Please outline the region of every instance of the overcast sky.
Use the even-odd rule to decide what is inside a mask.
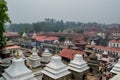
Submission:
[[[29,22],[30,23],[39,21],[43,21],[45,17],[46,18],[53,18],[59,20],[63,19],[65,21],[72,21],[89,22],[107,23],[120,23],[120,0],[6,0],[7,2],[8,7],[9,11],[9,15],[13,23],[25,23]]]

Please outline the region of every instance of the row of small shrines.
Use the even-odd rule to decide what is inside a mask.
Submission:
[[[95,75],[99,73],[99,62],[97,57],[95,53],[91,54],[89,57],[88,63],[83,59],[82,55],[78,54],[76,54],[74,58],[68,65],[67,67],[61,60],[61,57],[57,55],[57,54],[51,57],[51,55],[47,49],[45,50],[43,56],[42,54],[42,58],[41,60],[37,53],[37,49],[35,48],[33,48],[32,52],[33,52],[31,56],[28,59],[30,64],[27,64],[31,66],[31,68],[37,68],[42,65],[41,64],[40,61],[46,64],[42,71],[41,72],[43,75],[42,80],[87,80],[87,76],[90,71],[93,75]],[[12,64],[6,69],[5,70],[3,74],[2,75],[1,80],[37,80],[35,76],[29,68],[28,69],[24,63],[23,55],[21,51],[20,51],[16,53],[15,52],[15,56],[12,60]],[[112,72],[117,74],[116,71],[117,70],[116,66],[114,66],[116,67],[111,70]]]
[[[76,54],[74,59],[70,62],[69,66],[66,65],[62,62],[61,57],[56,54],[57,55],[52,56],[50,62],[45,66],[41,72],[42,74],[43,72],[43,75],[42,80],[87,80],[87,75],[89,68],[86,62],[83,60],[82,55],[78,54]],[[16,53],[15,54],[15,55],[13,59],[12,60],[12,64],[6,69],[5,70],[3,74],[2,75],[1,80],[37,80],[37,79],[30,69],[28,68],[27,67],[24,63],[24,59],[23,59],[20,51]],[[33,66],[34,68],[40,66],[40,58],[37,54],[37,52],[35,48],[33,49],[33,53],[30,57],[29,56],[30,64],[35,66]],[[46,56],[46,60],[48,56],[48,55],[47,53]],[[48,52],[46,49],[46,53]]]

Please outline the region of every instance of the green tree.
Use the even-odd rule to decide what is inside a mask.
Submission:
[[[7,11],[8,12],[7,4],[5,0],[0,0],[0,49],[2,49],[6,44],[6,37],[2,34],[5,32],[4,25],[5,23],[10,22],[10,20],[8,16],[8,15]]]
[[[60,37],[59,40],[60,42],[64,42],[65,41],[65,37]]]

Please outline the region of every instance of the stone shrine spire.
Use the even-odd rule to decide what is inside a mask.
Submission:
[[[118,63],[116,63],[110,72],[114,73],[115,74],[120,74],[120,60],[119,58]]]
[[[109,61],[108,52],[106,51],[104,51],[102,55],[102,58],[99,60],[104,63],[108,63]]]
[[[89,70],[91,74],[96,75],[98,74],[99,66],[99,61],[97,56],[96,53],[93,53],[89,56],[88,65],[90,68],[90,70]]]
[[[1,75],[4,76],[0,78],[3,80],[37,80],[34,76],[34,75],[31,70],[26,67],[24,63],[24,60],[20,55],[18,51],[15,55],[16,56],[12,59],[12,63],[6,70],[5,68],[5,72]]]
[[[35,32],[34,32],[32,36],[32,37],[37,36]]]
[[[33,68],[35,68],[41,65],[40,62],[40,55],[39,57],[37,53],[38,51],[35,46],[32,50],[32,54],[29,58],[30,63]]]
[[[92,39],[91,44],[93,46],[96,44]]]
[[[70,63],[69,65],[69,69],[73,70],[77,72],[82,72],[89,69],[89,68],[86,61],[84,61],[82,55],[78,54],[76,54],[74,58]]]
[[[43,74],[43,79],[46,80],[59,80],[57,79],[62,80],[68,80],[68,77],[67,77],[70,73],[68,70],[67,66],[64,64],[63,63],[61,60],[61,57],[57,55],[51,57],[51,62],[48,64],[46,66],[43,71],[42,71],[44,75]]]
[[[76,54],[73,60],[70,62],[69,67],[69,68],[72,73],[71,79],[75,80],[79,80],[77,79],[82,80],[86,80],[87,79],[87,75],[89,67],[88,66],[86,61],[84,61],[82,55],[78,54]]]
[[[43,53],[42,56],[42,57],[41,61],[46,63],[50,62],[52,54],[51,54],[47,48],[46,48]]]
[[[26,33],[24,32],[22,35],[23,38],[27,38],[28,37]]]

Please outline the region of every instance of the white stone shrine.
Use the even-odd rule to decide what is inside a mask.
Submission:
[[[120,74],[120,60],[119,58],[118,63],[116,63],[110,72],[114,73],[115,74]]]
[[[91,44],[93,46],[96,44],[92,39]]]
[[[46,63],[50,62],[52,54],[51,54],[47,48],[46,48],[43,53],[42,56],[42,57],[41,61]]]
[[[42,72],[44,74],[43,78],[46,80],[58,80],[58,79],[63,80],[63,78],[61,77],[64,77],[70,74],[70,72],[68,70],[67,66],[64,64],[63,63],[61,60],[61,57],[57,55],[53,56],[52,55],[50,63],[46,65],[46,66]],[[67,78],[66,80],[68,80]],[[45,75],[46,75],[46,76],[45,77]],[[48,76],[48,77],[47,78],[47,76]],[[52,79],[49,79],[50,78]],[[62,79],[61,79],[61,78],[62,78]]]
[[[69,65],[69,69],[71,72],[71,80],[79,80],[77,79],[82,80],[87,80],[87,76],[89,68],[86,61],[84,61],[82,55],[78,54],[76,54],[74,58],[70,63]]]
[[[37,80],[34,76],[34,75],[31,70],[26,67],[24,63],[24,59],[18,54],[20,53],[16,53],[14,58],[12,59],[12,63],[7,69],[6,68],[4,73],[3,73],[1,78],[0,79],[1,80]]]
[[[70,63],[69,65],[69,69],[80,73],[81,72],[88,70],[89,68],[86,61],[84,61],[82,55],[78,54],[76,54],[74,58]]]
[[[23,37],[27,38],[28,37],[26,33],[25,32],[22,34],[22,38]]]
[[[104,51],[100,60],[101,61],[104,63],[109,63],[109,61],[108,52],[106,51]]]
[[[38,57],[37,51],[38,52],[35,46],[32,50],[32,54],[29,58],[30,65],[34,68],[39,67],[41,65],[40,60],[41,59],[39,55]]]
[[[32,36],[33,37],[37,36],[35,32],[34,32]]]

